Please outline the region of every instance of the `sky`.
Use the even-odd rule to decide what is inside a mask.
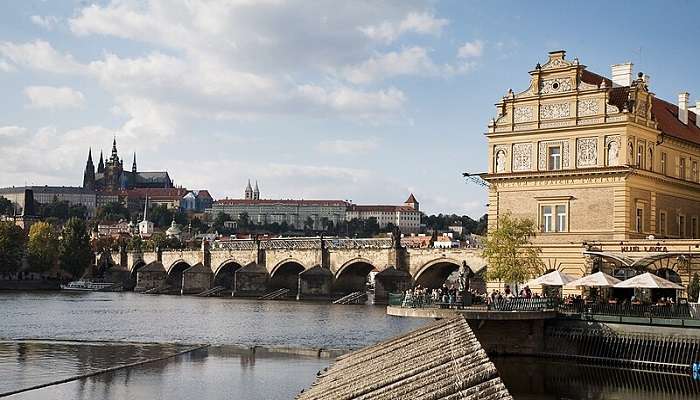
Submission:
[[[360,204],[401,204],[412,191],[426,213],[457,213],[479,218],[486,210],[487,190],[463,180],[461,173],[486,171],[486,126],[496,111],[494,104],[509,90],[525,90],[536,62],[545,63],[549,51],[566,49],[568,59],[578,58],[590,70],[609,76],[611,64],[629,61],[651,77],[650,89],[659,97],[676,102],[678,92],[689,91],[692,103],[700,98],[698,1],[385,1],[187,0],[101,1],[3,1],[0,8],[0,186],[41,185],[80,185],[89,147],[96,163],[101,149],[108,156],[114,136],[128,170],[135,151],[140,171],[167,170],[177,186],[209,190],[215,198],[241,198],[248,179],[259,182],[262,198],[344,199]]]

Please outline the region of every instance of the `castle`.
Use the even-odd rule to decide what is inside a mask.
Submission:
[[[101,152],[96,172],[92,159],[91,149],[90,148],[83,178],[83,188],[100,192],[104,192],[133,189],[136,188],[173,188],[173,183],[167,172],[163,171],[151,172],[141,172],[137,171],[136,154],[134,156],[131,171],[125,171],[123,167],[123,159],[119,158],[115,139],[113,144],[110,158],[105,162]]]

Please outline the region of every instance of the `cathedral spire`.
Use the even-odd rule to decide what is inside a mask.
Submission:
[[[117,151],[116,142],[116,137],[114,137],[113,144],[112,148],[110,161],[114,162],[119,160]]]
[[[137,172],[136,153],[135,152],[134,152],[132,168],[132,172],[135,173]]]
[[[255,188],[253,194],[253,199],[255,200],[259,200],[260,198],[260,193],[257,180],[256,180],[255,184]]]
[[[99,173],[104,173],[104,166],[103,153],[104,152],[100,151],[100,157],[97,169],[98,174]]]
[[[87,163],[88,165],[92,165],[93,164],[91,152],[91,148],[89,148],[89,151]]]
[[[250,180],[249,178],[245,192],[245,196],[244,196],[246,200],[252,200],[253,198],[253,189],[252,189]]]
[[[84,173],[83,182],[83,188],[91,190],[94,190],[95,184],[95,170],[94,165],[92,160],[91,149],[90,147],[86,165]]]

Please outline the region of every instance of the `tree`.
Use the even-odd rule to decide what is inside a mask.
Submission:
[[[0,197],[0,215],[14,215],[15,213],[14,207],[11,201],[3,197]]]
[[[69,272],[74,278],[79,278],[90,265],[93,257],[92,251],[89,240],[89,233],[85,222],[77,218],[71,218],[66,223],[63,229],[62,236],[59,247],[59,259],[61,267],[64,271]]]
[[[21,228],[10,222],[0,222],[0,272],[5,273],[13,273],[19,271],[22,265],[26,240],[26,236],[24,232]]]
[[[141,237],[139,236],[132,236],[127,243],[127,250],[132,251],[140,251],[144,250],[144,245],[145,245]]]
[[[53,226],[46,222],[37,222],[30,227],[27,245],[27,260],[32,271],[43,272],[50,270],[56,265],[58,258],[58,252],[59,246],[58,235]]]
[[[122,204],[118,202],[111,202],[97,209],[96,215],[98,220],[103,221],[108,221],[115,222],[121,220],[130,220],[130,215],[128,209]]]
[[[491,280],[501,280],[505,282],[523,282],[530,277],[541,272],[545,267],[539,256],[540,249],[532,245],[531,238],[535,237],[536,225],[532,219],[513,217],[509,212],[500,216],[498,220],[498,227],[485,241],[483,256],[488,260],[487,278]]]
[[[688,295],[688,299],[690,302],[694,302],[698,301],[698,297],[700,294],[700,278],[697,272],[693,274],[692,280],[689,283],[687,291]]]
[[[248,228],[250,224],[250,218],[248,214],[249,213],[244,212],[239,215],[238,222],[238,226],[241,228]]]

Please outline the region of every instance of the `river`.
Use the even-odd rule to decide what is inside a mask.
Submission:
[[[333,359],[285,353],[290,348],[306,348],[313,354],[319,349],[355,349],[409,331],[430,321],[386,316],[384,307],[284,301],[261,301],[226,298],[201,298],[186,296],[155,296],[131,293],[0,292],[0,389],[0,395],[20,391],[9,399],[106,399],[289,399],[312,383],[317,372],[330,364]],[[516,399],[692,399],[700,394],[697,382],[688,377],[637,371],[623,371],[524,358],[496,358],[495,362],[507,386]],[[42,384],[50,386],[25,390]],[[48,384],[64,380],[68,382],[54,385]],[[125,367],[107,372],[112,367]],[[254,352],[247,348],[258,346]]]

